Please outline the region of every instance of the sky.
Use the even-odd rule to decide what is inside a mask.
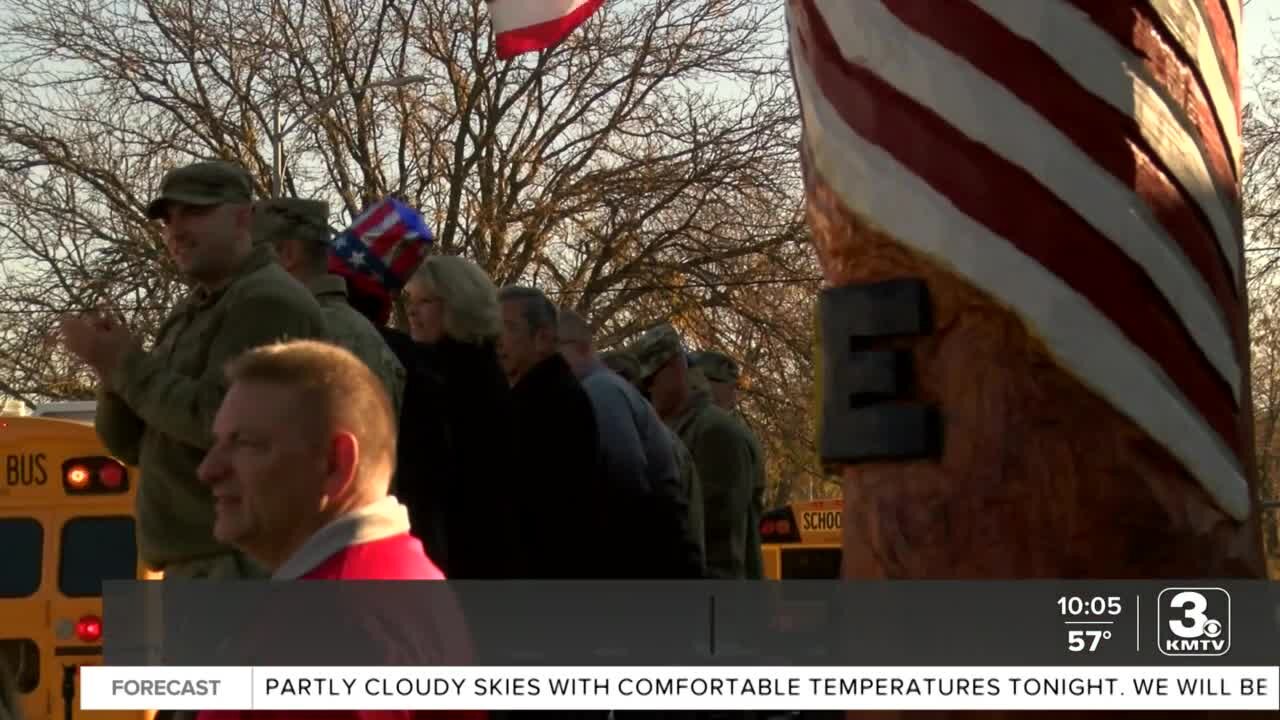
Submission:
[[[1280,37],[1276,37],[1276,31],[1280,29],[1280,0],[1247,0],[1242,21],[1243,29],[1243,41],[1241,45],[1242,87],[1247,98],[1250,92],[1253,60],[1265,53],[1275,53],[1280,50]]]

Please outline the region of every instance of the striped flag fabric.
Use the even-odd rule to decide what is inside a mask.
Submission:
[[[1246,325],[1241,199],[1240,2],[1235,0],[955,0],[942,3],[897,0],[786,0],[792,67],[803,114],[805,162],[854,214],[983,291],[1017,315],[1063,368],[1162,445],[1228,514],[1242,521],[1249,514],[1247,401],[1248,333]]]
[[[372,279],[388,291],[396,291],[402,288],[426,257],[427,251],[434,239],[423,218],[413,208],[394,198],[385,198],[371,205],[347,228],[332,238],[332,256],[353,271]]]
[[[504,61],[523,53],[541,51],[560,42],[595,13],[603,4],[604,0],[485,0],[494,30],[497,56]]]

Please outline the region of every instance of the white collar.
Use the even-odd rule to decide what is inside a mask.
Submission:
[[[316,532],[285,562],[272,575],[273,580],[296,580],[338,552],[350,546],[380,540],[411,531],[408,510],[395,496],[389,496],[340,516]]]

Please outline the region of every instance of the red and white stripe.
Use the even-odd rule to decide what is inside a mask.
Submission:
[[[496,51],[499,58],[505,60],[522,53],[539,51],[557,44],[583,23],[602,6],[604,0],[486,0],[488,10],[495,33]]]
[[[1234,0],[950,0],[944,4],[899,0],[788,0],[793,64],[803,112],[807,161],[855,212],[964,277],[1016,311],[1064,367],[1163,444],[1233,517],[1246,517],[1251,501],[1242,468],[1245,440],[1239,416],[1246,353],[1238,186],[1239,124]]]

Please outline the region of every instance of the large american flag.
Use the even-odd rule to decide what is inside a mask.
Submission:
[[[603,5],[604,0],[486,0],[488,10],[495,33],[496,51],[499,58],[505,60],[522,53],[539,51],[557,44],[583,23]]]
[[[1234,0],[787,0],[791,53],[811,166],[853,212],[985,291],[1018,314],[1064,368],[1158,440],[1233,517],[1244,519],[1250,508],[1244,388],[1248,356],[1239,183],[1241,169],[1239,49],[1241,5]]]

